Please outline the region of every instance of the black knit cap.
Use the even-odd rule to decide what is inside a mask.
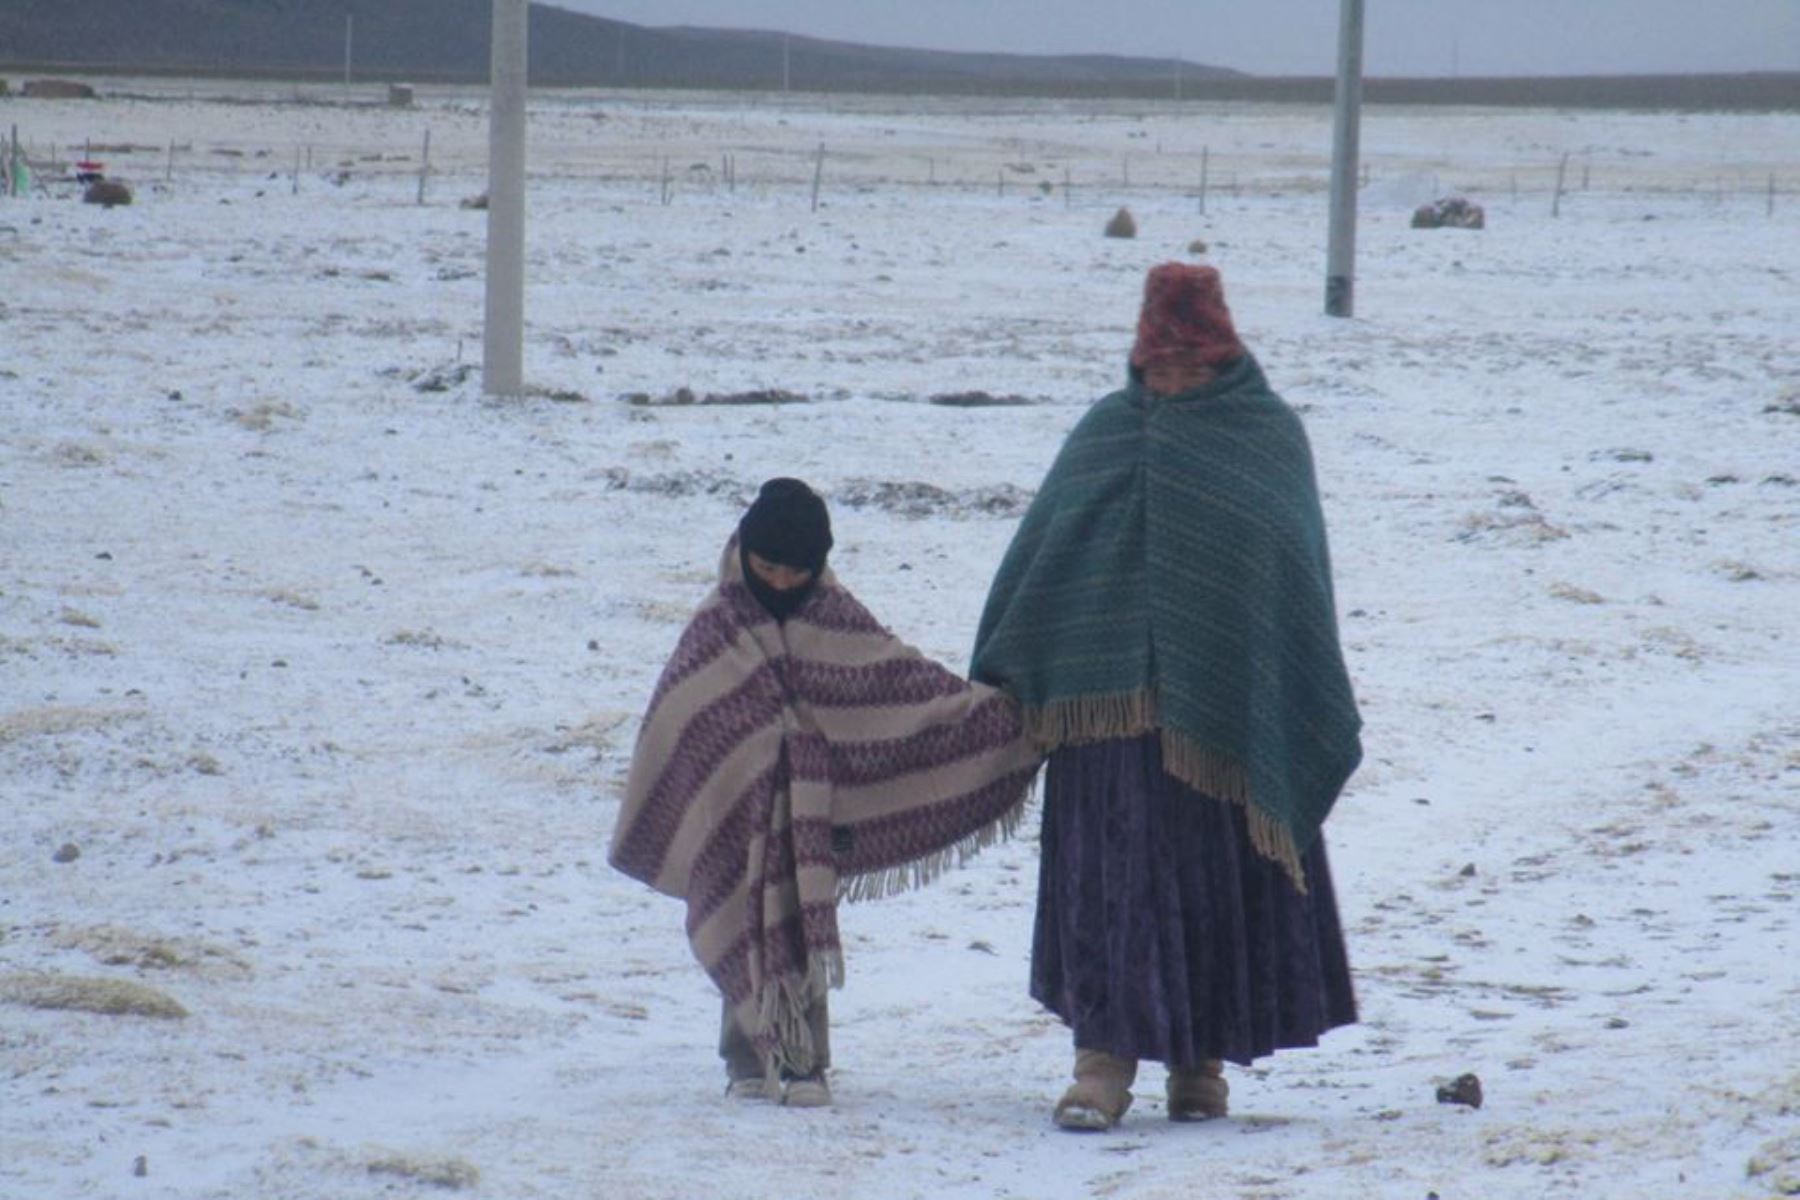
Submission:
[[[791,478],[776,478],[763,483],[757,498],[739,522],[739,537],[742,548],[770,561],[789,567],[817,572],[822,568],[833,543],[828,512],[824,500],[804,482]]]

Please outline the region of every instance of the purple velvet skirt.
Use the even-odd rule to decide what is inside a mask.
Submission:
[[[1186,1068],[1210,1058],[1247,1064],[1280,1048],[1315,1046],[1322,1032],[1356,1021],[1354,993],[1322,837],[1302,858],[1309,891],[1300,894],[1282,869],[1253,850],[1242,809],[1189,788],[1163,771],[1159,738],[1155,734],[1057,750],[1048,761],[1045,790],[1039,891],[1031,967],[1031,994],[1072,1028],[1076,1047]]]

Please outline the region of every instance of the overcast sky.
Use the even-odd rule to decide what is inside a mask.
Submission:
[[[540,0],[561,7],[644,25],[688,25],[773,30],[849,41],[939,49],[1037,53],[1097,52],[1144,56],[1169,56],[1261,74],[1332,74],[1339,7],[1337,0],[673,0]],[[1497,75],[1800,70],[1800,0],[1366,0],[1365,71],[1371,75]]]

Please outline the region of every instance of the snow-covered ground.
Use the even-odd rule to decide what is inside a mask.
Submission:
[[[10,1197],[342,1198],[454,1190],[507,1197],[1753,1197],[1800,1189],[1800,714],[1800,116],[1369,109],[1356,320],[1321,317],[1327,112],[1309,108],[550,94],[533,98],[527,399],[493,402],[479,392],[484,216],[458,204],[483,190],[483,96],[427,89],[415,110],[342,105],[332,89],[142,81],[96,103],[6,101],[35,160],[93,152],[138,189],[131,208],[83,206],[62,183],[0,206],[0,989],[0,1194]],[[1124,1126],[1103,1137],[1058,1134],[1047,1119],[1070,1062],[1066,1033],[1024,995],[1036,852],[1030,832],[921,892],[845,911],[850,981],[834,999],[835,1108],[728,1107],[714,1050],[717,1004],[680,934],[680,908],[608,870],[603,855],[638,714],[742,504],[766,475],[800,474],[833,499],[839,575],[900,635],[961,668],[995,561],[1066,428],[1122,375],[1144,269],[1199,240],[1223,273],[1241,331],[1312,431],[1332,531],[1344,636],[1367,721],[1367,758],[1328,827],[1365,1022],[1233,1075],[1233,1117],[1198,1127],[1164,1121],[1154,1069]],[[140,982],[180,1003],[185,1018],[101,1015],[24,1004],[62,976]],[[1410,231],[1406,205],[1457,188],[1489,206],[1485,233]],[[693,393],[786,389],[805,403],[734,406],[629,404]],[[1480,1110],[1437,1103],[1435,1088],[1468,1071],[1484,1085]],[[972,388],[1033,403],[965,409],[926,401]],[[1136,241],[1099,236],[1121,202],[1139,217]],[[416,168],[427,128],[435,170],[420,206]],[[1565,151],[1568,189],[1553,220],[1549,188]]]

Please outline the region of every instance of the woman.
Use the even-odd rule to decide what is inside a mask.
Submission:
[[[1274,393],[1236,335],[1215,269],[1169,262],[1149,272],[1128,387],[1101,400],[1070,433],[997,572],[979,630],[971,675],[1017,696],[1028,728],[1048,752],[1039,896],[1032,956],[1031,993],[1073,1029],[1076,1078],[1053,1112],[1064,1129],[1109,1129],[1125,1114],[1140,1059],[1166,1063],[1168,1116],[1180,1120],[1224,1116],[1228,1107],[1222,1060],[1246,1064],[1279,1048],[1315,1045],[1321,1032],[1356,1020],[1353,995],[1320,826],[1360,756],[1359,720],[1338,644],[1328,553],[1308,443],[1298,418]]]
[[[921,881],[1014,826],[1040,758],[1022,731],[1015,703],[993,688],[970,684],[892,637],[825,567],[833,539],[824,500],[798,479],[766,482],[725,548],[717,585],[690,622],[661,676],[639,735],[610,856],[613,866],[685,902],[690,945],[724,998],[722,1046],[730,1096],[807,1107],[829,1104],[826,992],[844,981],[835,905],[840,894],[875,897]]]

